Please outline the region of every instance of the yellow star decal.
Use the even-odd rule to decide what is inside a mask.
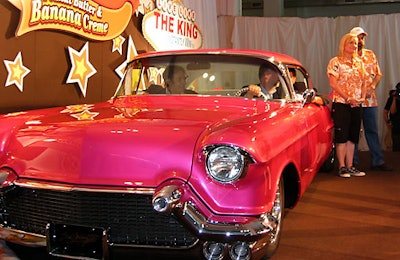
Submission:
[[[84,120],[94,120],[94,118],[98,115],[100,114],[97,112],[90,112],[89,110],[85,110],[81,112],[76,114],[71,114],[71,116],[79,120],[79,121]]]
[[[124,71],[127,64],[130,61],[136,56],[138,55],[137,52],[137,51],[131,36],[129,36],[128,43],[128,48],[126,60],[119,66],[118,67],[115,71],[120,78],[122,79],[123,77]]]
[[[23,65],[21,52],[19,52],[14,61],[12,61],[4,60],[4,63],[8,72],[7,81],[6,79],[5,87],[15,84],[22,93],[23,91],[23,81],[24,77],[31,71],[28,68]]]
[[[94,106],[91,104],[81,104],[77,105],[72,105],[66,106],[66,108],[59,113],[76,113],[81,112],[85,110],[89,110]]]
[[[112,53],[113,52],[118,51],[121,56],[122,54],[122,48],[124,41],[125,43],[125,38],[123,36],[119,35],[119,36],[113,39]]]
[[[68,47],[70,59],[71,61],[72,67],[68,76],[66,83],[77,83],[79,86],[84,97],[86,96],[88,78],[95,74],[97,71],[89,61],[89,56],[88,41],[84,46],[79,52],[70,47]]]
[[[124,119],[125,117],[122,113],[121,114],[115,115],[114,118],[117,119]]]

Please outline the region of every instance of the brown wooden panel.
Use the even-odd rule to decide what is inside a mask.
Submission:
[[[126,38],[121,56],[117,51],[112,52],[112,40],[104,41],[94,41],[69,33],[61,31],[34,31],[15,38],[15,33],[18,27],[20,11],[5,0],[1,0],[0,5],[0,59],[3,64],[0,68],[0,113],[36,108],[49,107],[71,104],[86,103],[91,103],[108,100],[114,93],[115,89],[119,82],[119,78],[114,70],[125,60],[129,34],[131,35],[138,52],[144,52],[154,50],[144,38],[141,32],[141,17],[133,16],[128,26],[122,36]],[[78,51],[84,46],[89,41],[89,60],[98,72],[88,79],[86,98],[82,94],[78,84],[65,84],[71,67],[68,46]],[[24,78],[23,93],[14,85],[5,87],[8,73],[3,61],[7,60],[12,61],[16,58],[21,51],[24,66],[32,71]]]

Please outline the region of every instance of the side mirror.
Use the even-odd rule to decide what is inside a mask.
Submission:
[[[303,92],[302,97],[303,95],[303,107],[306,104],[308,104],[312,102],[316,95],[316,93],[314,89],[307,89]]]

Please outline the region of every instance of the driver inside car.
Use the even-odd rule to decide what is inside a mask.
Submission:
[[[277,89],[279,86],[279,79],[278,74],[275,70],[275,69],[271,67],[271,65],[267,63],[264,63],[260,66],[258,75],[259,77],[260,83],[256,85],[252,84],[247,86],[248,87],[248,91],[244,94],[244,97],[250,98],[259,97],[261,94],[261,92],[265,94],[268,98],[268,99],[279,98],[277,94]]]

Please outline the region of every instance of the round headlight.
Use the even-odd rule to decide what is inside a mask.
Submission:
[[[245,163],[244,157],[238,149],[233,147],[227,146],[219,146],[210,151],[209,151],[206,162],[207,170],[210,176],[216,180],[225,183],[232,182],[238,179],[241,175],[243,171]]]

